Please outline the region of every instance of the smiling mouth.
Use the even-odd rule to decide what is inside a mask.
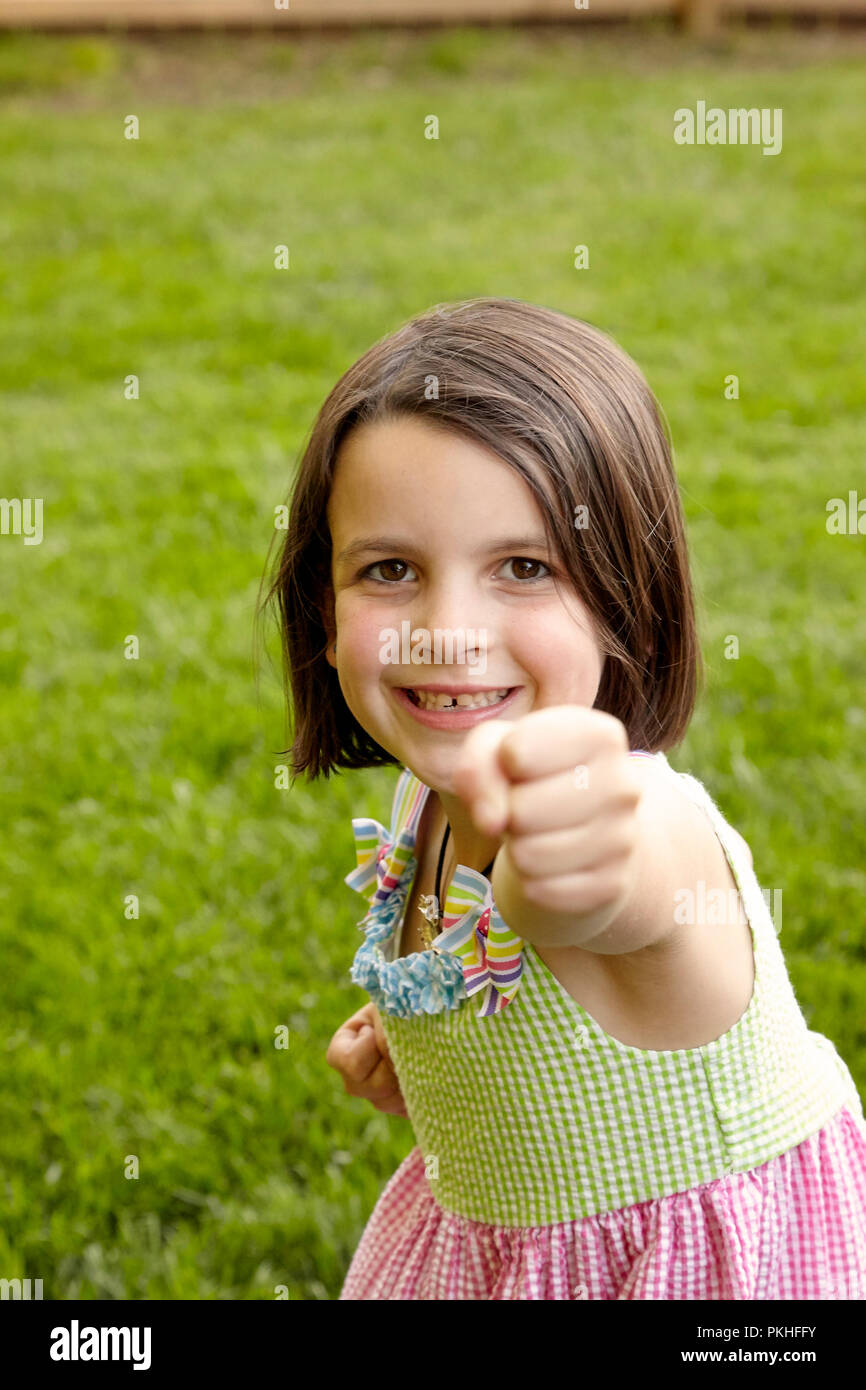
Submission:
[[[427,692],[418,692],[411,688],[402,688],[416,707],[434,711],[449,710],[478,709],[490,707],[502,702],[517,687],[513,687],[475,694],[460,694],[456,695]]]

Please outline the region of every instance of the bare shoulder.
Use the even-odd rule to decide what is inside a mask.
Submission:
[[[724,851],[706,814],[692,799],[685,789],[678,773],[672,768],[656,763],[651,763],[647,760],[640,760],[642,765],[649,769],[648,775],[660,788],[663,782],[669,791],[682,803],[694,825],[700,827],[700,834],[706,840],[708,830],[712,841],[725,861]],[[753,862],[750,848],[746,840],[732,825],[731,832],[744,851],[750,864]]]
[[[628,1045],[663,1050],[699,1047],[727,1032],[745,1012],[752,997],[755,976],[751,931],[739,909],[721,921],[677,921],[677,895],[703,882],[707,894],[721,889],[727,902],[739,902],[736,881],[712,823],[669,768],[644,758],[633,761],[644,790],[639,807],[643,825],[640,881],[631,903],[607,930],[581,947],[538,952],[563,986],[611,1036]]]
[[[641,826],[639,876],[631,901],[603,933],[584,945],[584,949],[608,955],[622,955],[664,945],[675,952],[678,941],[689,928],[676,920],[675,907],[683,890],[694,890],[701,881],[706,891],[738,888],[723,847],[707,814],[692,798],[673,769],[652,759],[634,759],[632,767],[643,789],[638,811]],[[738,835],[739,840],[752,859],[746,841]]]

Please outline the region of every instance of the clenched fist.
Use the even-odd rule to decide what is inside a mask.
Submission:
[[[346,1094],[370,1100],[375,1107],[386,1113],[408,1118],[398,1079],[391,1063],[388,1047],[378,1011],[373,1003],[369,1002],[338,1028],[332,1038],[326,1053],[325,1061],[342,1075]]]
[[[612,920],[633,887],[639,830],[638,808],[643,789],[630,755],[625,725],[607,713],[582,706],[570,705],[540,709],[513,721],[490,719],[470,730],[458,756],[454,784],[480,833],[503,838],[496,862],[494,894],[503,917],[519,935],[521,921],[540,923],[545,942],[532,930],[527,936],[539,944],[579,945],[601,931]]]

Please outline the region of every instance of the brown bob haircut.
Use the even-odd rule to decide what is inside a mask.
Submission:
[[[599,329],[557,311],[514,299],[486,297],[435,306],[371,346],[341,377],[322,404],[303,455],[291,496],[289,521],[264,605],[276,599],[289,722],[293,727],[292,776],[328,777],[330,769],[401,765],[359,725],[343,698],[336,670],[325,659],[329,633],[333,634],[332,544],[325,513],[341,444],[354,427],[414,415],[488,447],[533,489],[550,543],[591,616],[599,648],[606,658],[594,707],[615,715],[626,727],[630,749],[667,750],[684,738],[703,676],[683,516],[666,424],[647,382],[631,358]]]

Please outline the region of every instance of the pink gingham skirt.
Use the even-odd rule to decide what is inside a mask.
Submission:
[[[470,1220],[441,1209],[430,1190],[420,1147],[414,1147],[388,1181],[365,1228],[339,1296],[341,1300],[575,1300],[711,1300],[866,1299],[866,1126],[845,1106],[823,1128],[786,1153],[750,1171],[726,1176],[696,1188],[570,1222],[527,1228],[497,1226]]]

